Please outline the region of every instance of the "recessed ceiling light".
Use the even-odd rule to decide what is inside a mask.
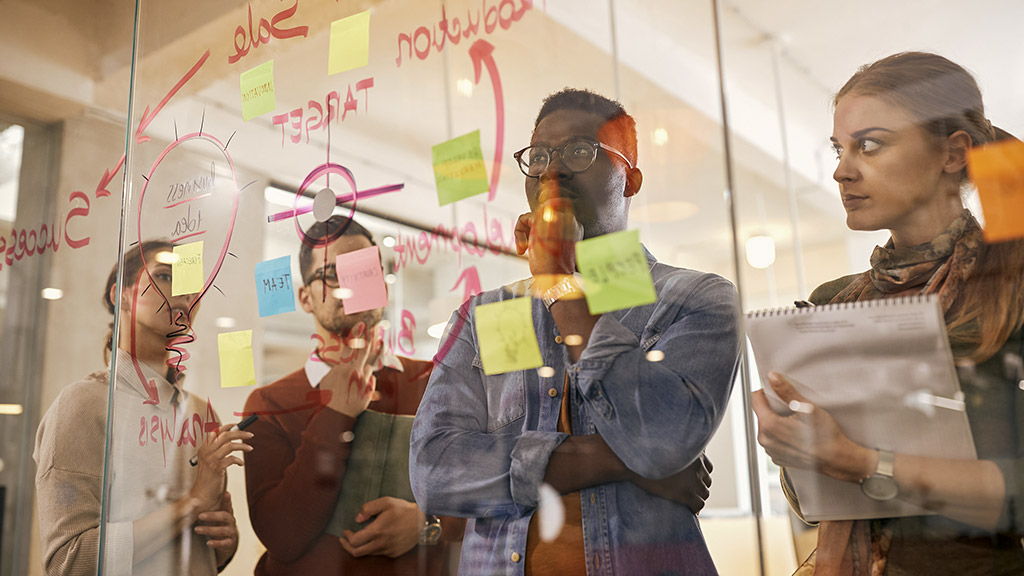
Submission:
[[[48,300],[57,300],[63,298],[63,291],[58,288],[48,287],[41,290],[41,298]]]
[[[215,324],[218,328],[227,329],[232,328],[236,326],[236,320],[231,317],[219,317],[215,319]]]
[[[473,82],[467,78],[461,78],[456,83],[456,88],[459,94],[468,98],[472,96],[473,92]]]
[[[427,328],[427,332],[428,336],[436,339],[440,339],[443,335],[447,322],[441,322],[430,326]]]
[[[663,146],[668,143],[669,139],[669,135],[666,129],[662,128],[658,128],[653,131],[652,135],[652,139],[653,143],[657,146]]]

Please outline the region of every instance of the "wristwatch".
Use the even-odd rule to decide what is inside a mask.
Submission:
[[[550,309],[554,302],[563,297],[573,294],[581,295],[583,291],[574,275],[566,275],[562,280],[542,293],[541,298],[546,308]]]
[[[436,516],[432,515],[426,515],[424,524],[419,533],[419,545],[424,545],[429,546],[436,545],[440,540],[442,533],[442,527],[440,519]]]
[[[861,490],[866,496],[877,501],[886,501],[894,499],[899,493],[898,486],[894,478],[894,455],[890,450],[878,449],[878,463],[874,474],[860,481]]]

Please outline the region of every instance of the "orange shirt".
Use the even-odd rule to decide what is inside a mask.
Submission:
[[[585,552],[583,538],[581,492],[577,491],[561,495],[561,501],[565,511],[564,525],[556,538],[550,542],[544,542],[540,539],[539,526],[539,514],[534,514],[528,527],[524,571],[525,576],[542,576],[554,574],[561,576],[586,576]],[[557,427],[558,431],[572,434],[568,380],[566,373],[559,422]]]

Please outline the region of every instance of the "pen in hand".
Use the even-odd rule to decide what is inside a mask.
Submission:
[[[244,430],[252,424],[258,419],[258,415],[254,414],[245,418],[240,422],[231,428],[229,431]],[[195,467],[198,463],[198,453],[190,458],[189,462],[191,466]]]

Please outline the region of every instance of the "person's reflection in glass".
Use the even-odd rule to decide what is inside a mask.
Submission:
[[[1020,389],[1024,312],[1024,244],[1020,241],[985,244],[978,222],[964,207],[960,193],[969,185],[967,158],[969,148],[1012,137],[986,120],[979,88],[971,75],[955,63],[935,54],[902,52],[861,68],[836,95],[832,141],[839,161],[835,173],[851,230],[890,230],[891,240],[872,254],[870,271],[833,280],[817,288],[809,298],[815,305],[923,294],[937,294],[945,314],[946,326],[966,400],[965,405],[979,459],[965,460],[898,454],[851,442],[829,413],[800,396],[782,374],[770,373],[768,382],[784,401],[805,403],[800,411],[782,414],[772,411],[762,390],[753,395],[761,445],[779,466],[817,471],[844,482],[861,483],[866,495],[875,499],[898,498],[924,508],[936,515],[820,523],[817,552],[798,570],[799,574],[859,575],[892,574],[1024,574],[1024,435],[1024,392]]]
[[[221,426],[208,403],[180,388],[179,354],[171,352],[173,334],[180,333],[195,311],[196,294],[171,296],[173,243],[156,240],[133,247],[124,255],[123,286],[119,302],[121,316],[116,361],[113,419],[106,472],[109,484],[102,574],[173,575],[213,575],[225,567],[237,548],[238,534],[226,482],[226,469],[233,464],[243,465],[237,452],[247,452],[250,432],[229,430],[231,425]],[[37,463],[36,486],[45,573],[53,575],[98,574],[107,405],[111,366],[107,368],[65,387],[44,415],[37,433],[34,457]],[[103,300],[110,313],[115,311],[117,269],[115,265],[103,290]],[[112,328],[103,354],[108,363],[113,341]],[[155,386],[158,403],[147,403]],[[188,463],[196,455],[197,466]]]

